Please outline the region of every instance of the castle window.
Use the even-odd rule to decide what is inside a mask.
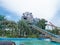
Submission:
[[[28,20],[26,19],[28,18],[24,17],[25,20]]]

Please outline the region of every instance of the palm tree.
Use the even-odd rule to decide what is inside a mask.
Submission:
[[[18,27],[20,32],[19,33],[20,36],[28,35],[27,36],[31,34],[32,34],[31,30],[28,25],[24,20],[20,20],[18,23]]]

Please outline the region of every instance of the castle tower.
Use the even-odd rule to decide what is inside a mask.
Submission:
[[[34,22],[33,21],[33,17],[32,13],[28,12],[24,12],[26,13],[23,13],[22,19],[23,19],[29,22],[30,23]]]

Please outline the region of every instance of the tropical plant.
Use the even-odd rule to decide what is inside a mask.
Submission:
[[[20,20],[18,23],[18,27],[20,31],[19,34],[20,32],[20,36],[24,36],[29,37],[27,36],[32,34],[31,30],[29,26],[24,20]]]
[[[39,20],[39,22],[37,23],[37,27],[38,26],[43,29],[45,29],[46,23],[47,21],[44,19],[43,19]]]

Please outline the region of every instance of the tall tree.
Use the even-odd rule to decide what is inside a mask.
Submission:
[[[31,30],[28,25],[24,20],[20,20],[18,23],[18,27],[20,31],[20,36],[23,35],[21,36],[27,35],[27,36],[31,34],[32,34],[31,31]]]
[[[43,19],[39,20],[39,22],[37,24],[40,28],[45,29],[46,23],[47,21],[44,19]]]
[[[0,15],[0,29],[2,29],[4,25],[2,24],[5,20],[5,16]]]
[[[6,22],[5,16],[1,15],[0,16],[0,31],[2,31],[2,35],[5,35],[3,34],[6,26],[4,24],[5,20]]]
[[[0,16],[0,21],[4,21],[5,20],[5,16],[1,15]]]

